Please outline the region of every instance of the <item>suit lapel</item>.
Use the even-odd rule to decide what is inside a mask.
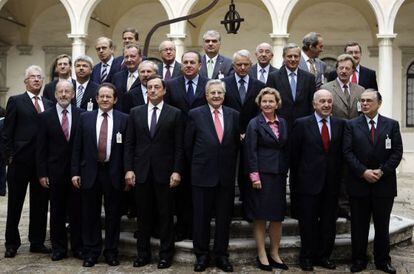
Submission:
[[[235,91],[234,96],[235,94],[235,98],[240,107],[240,109],[241,109],[243,105],[241,101],[241,98],[239,93],[238,88],[236,81],[236,79],[234,75],[233,74],[229,80],[230,80],[230,85],[229,89],[233,89]]]
[[[72,111],[72,121],[70,133],[70,137],[69,141],[70,141],[76,136],[74,136],[76,128],[78,124],[79,117],[79,113],[76,111],[74,105],[70,106]]]
[[[277,138],[268,124],[267,124],[265,119],[261,113],[259,115],[259,123],[262,128],[276,141],[279,142],[278,138]]]
[[[369,143],[372,144],[370,133],[370,128],[368,126],[366,119],[364,115],[361,115],[358,119],[358,126],[360,129],[364,134],[368,140]]]
[[[116,141],[117,141],[116,138],[117,133],[120,133],[120,119],[118,119],[118,116],[115,110],[113,110],[113,128],[112,132],[111,149],[111,153],[113,149],[114,149]],[[111,154],[112,156],[112,153]]]
[[[221,69],[222,65],[222,64],[224,61],[222,56],[220,55],[218,55],[216,61],[213,72],[212,77],[213,78],[217,78],[218,75]]]
[[[27,95],[23,98],[25,98],[24,101],[28,106],[28,110],[29,108],[33,114],[38,114],[36,109],[32,101],[32,100],[27,92],[24,94]],[[46,107],[45,105],[44,103],[44,107]]]
[[[160,126],[168,116],[169,110],[168,106],[164,103],[163,108],[161,110],[156,126],[155,132],[153,138],[155,139],[159,130]]]
[[[311,115],[309,120],[310,126],[311,131],[317,141],[317,143],[322,150],[324,150],[323,146],[322,139],[318,124],[316,117],[313,115]],[[331,127],[331,131],[332,133],[332,129]],[[332,123],[332,120],[331,121]]]
[[[342,90],[342,89],[336,79],[333,83],[333,90],[341,100],[345,106],[346,106],[348,110],[349,108],[349,106],[344,93]]]
[[[375,133],[374,146],[378,144],[379,143],[379,139],[386,138],[382,136],[384,135],[383,134],[386,129],[388,125],[385,121],[381,115],[378,115],[377,125],[376,128]]]
[[[289,90],[288,95],[287,95],[291,102],[293,103],[293,98],[287,73],[287,70],[284,66],[283,69],[282,69],[278,72],[282,74],[281,75],[280,79],[282,80],[281,83],[283,87],[281,90]]]
[[[218,138],[213,119],[212,115],[209,108],[208,103],[202,110],[204,113],[203,118],[204,116],[206,120],[206,124],[210,131],[210,132],[214,138],[217,142],[218,143],[220,143]],[[224,118],[224,109],[223,111],[223,120]],[[224,131],[223,133],[223,140],[224,138]],[[226,129],[226,126],[225,127]]]
[[[230,116],[230,112],[225,109],[223,105],[222,109],[223,111],[223,123],[224,128],[222,142],[222,144],[229,133],[230,132],[231,132],[233,124],[232,126],[232,123],[233,121]]]
[[[304,77],[302,72],[298,69],[297,72],[297,81],[296,96],[296,100],[297,100],[301,97],[302,93],[301,91],[303,90],[304,81],[303,77]]]
[[[178,79],[179,84],[181,87],[181,89],[177,89],[181,91],[181,95],[190,107],[191,103],[188,100],[186,92],[187,89],[186,88],[185,80],[184,76]]]
[[[58,133],[61,137],[62,138],[66,140],[66,136],[64,134],[63,129],[61,123],[59,119],[59,115],[56,106],[53,108],[52,123],[57,126],[57,131]],[[73,123],[72,123],[70,136],[72,136],[72,133]],[[72,112],[72,116],[73,118],[73,114]]]

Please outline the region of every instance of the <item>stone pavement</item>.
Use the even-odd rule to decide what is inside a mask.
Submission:
[[[45,255],[31,254],[29,251],[29,246],[27,237],[29,208],[28,207],[28,198],[25,204],[20,225],[20,231],[22,238],[22,245],[19,249],[16,257],[12,259],[5,259],[3,256],[5,250],[4,245],[4,234],[6,221],[7,197],[0,197],[0,273],[107,273],[192,273],[193,265],[176,264],[167,270],[159,271],[156,266],[156,262],[143,268],[132,268],[132,257],[121,257],[121,262],[120,266],[114,267],[109,267],[101,260],[95,267],[88,269],[82,267],[82,261],[73,258],[69,258],[59,262],[52,262],[49,256]],[[393,213],[399,215],[414,219],[414,174],[404,174],[399,175],[398,188],[398,196],[395,201]],[[397,273],[414,273],[414,246],[410,243],[404,243],[392,248],[391,255],[393,264],[397,269]],[[329,271],[316,267],[315,273],[349,273],[349,262],[339,262],[336,271]],[[254,265],[238,265],[234,261],[236,273],[266,273],[256,269]],[[301,271],[298,265],[289,265],[290,269],[285,272],[294,273]],[[379,273],[371,262],[368,267],[368,270],[362,273]],[[221,271],[214,267],[210,267],[206,273],[220,273]],[[49,247],[51,242],[46,242]]]

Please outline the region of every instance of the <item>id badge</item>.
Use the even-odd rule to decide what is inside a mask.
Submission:
[[[224,78],[224,74],[220,73],[222,72],[220,70],[218,74],[218,79],[222,80],[220,79]]]
[[[390,149],[392,148],[391,144],[391,140],[388,135],[386,135],[385,144],[385,149],[389,150]]]
[[[92,111],[93,109],[93,103],[91,98],[87,104],[87,111]]]
[[[122,135],[119,131],[116,135],[116,141],[118,144],[122,144]]]

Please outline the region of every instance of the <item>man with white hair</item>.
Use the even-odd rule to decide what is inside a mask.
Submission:
[[[271,65],[271,61],[273,57],[273,49],[271,45],[267,43],[263,42],[256,47],[255,55],[257,60],[257,64],[253,65],[249,73],[250,77],[257,79],[266,84],[269,74],[274,71],[275,71],[279,70],[277,69]]]

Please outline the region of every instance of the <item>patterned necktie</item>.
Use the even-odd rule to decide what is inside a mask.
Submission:
[[[322,123],[321,134],[322,139],[323,147],[326,153],[328,153],[329,149],[329,142],[330,140],[329,135],[329,131],[326,122],[327,122],[326,119],[322,119]]]
[[[108,115],[107,113],[103,113],[102,116],[103,116],[103,120],[101,125],[100,130],[98,142],[98,161],[100,162],[104,162],[106,158],[107,150],[107,145],[108,125],[108,118],[107,120]]]
[[[150,130],[150,134],[151,138],[153,138],[155,134],[156,129],[157,119],[156,112],[158,108],[154,106],[153,109],[153,110],[151,118]]]
[[[240,86],[239,87],[239,93],[241,100],[242,103],[244,103],[247,91],[246,92],[245,81],[244,79],[240,79],[239,82]]]
[[[168,65],[165,65],[166,72],[164,78],[164,80],[170,80],[172,76],[171,77],[170,67],[172,66]]]
[[[219,117],[219,112],[216,108],[213,112],[214,114],[214,124],[217,135],[220,143],[222,143],[223,135],[223,130]]]
[[[81,106],[82,99],[84,94],[84,88],[81,84],[78,88],[76,96],[76,106],[79,107]]]
[[[37,113],[41,113],[42,112],[39,102],[39,97],[37,96],[35,96],[33,97],[34,101],[34,105],[37,112]]]
[[[290,75],[290,85],[293,101],[297,100],[296,99],[296,93],[297,85],[295,77],[295,73],[293,72],[292,72],[288,75]]]
[[[357,78],[356,71],[354,71],[352,75],[351,82],[357,84],[358,83]]]
[[[190,79],[190,81],[188,81],[187,98],[190,104],[192,104],[193,101],[195,96],[194,93],[193,83]]]
[[[375,121],[371,119],[369,122],[371,125],[370,131],[371,139],[371,140],[374,145],[375,137]]]
[[[107,69],[108,65],[109,64],[102,64],[103,68],[101,75],[101,83],[103,83],[106,79],[108,75]]]
[[[214,67],[214,63],[212,59],[209,59],[207,63],[207,74],[208,78],[210,78],[211,79],[213,75]]]
[[[315,59],[309,58],[308,61],[310,64],[310,71],[316,78],[317,72],[317,71],[314,60]]]
[[[62,110],[62,119],[61,124],[62,130],[66,138],[66,140],[69,140],[69,123],[67,115],[68,112],[67,109],[63,109],[65,110]]]
[[[127,81],[127,91],[128,91],[130,90],[132,85],[134,82],[134,74],[132,73],[130,73],[128,78]]]
[[[349,109],[351,106],[351,101],[350,94],[348,88],[348,86],[346,85],[343,86],[344,92],[344,93],[347,103]]]
[[[266,80],[264,74],[266,71],[265,69],[261,68],[260,71],[260,75],[259,79],[261,82],[266,84]]]

